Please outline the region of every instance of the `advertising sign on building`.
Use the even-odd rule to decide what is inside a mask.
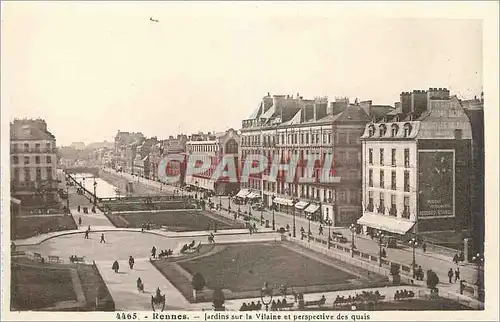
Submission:
[[[453,150],[446,151],[440,150],[419,150],[419,218],[434,217],[454,217],[455,189],[455,173],[454,168],[455,158]]]

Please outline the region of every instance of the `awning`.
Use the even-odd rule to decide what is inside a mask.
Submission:
[[[310,204],[305,210],[305,212],[312,213],[316,212],[319,208],[319,205],[314,204]]]
[[[15,204],[19,205],[21,204],[21,200],[17,199],[18,198],[11,197],[11,202]]]
[[[281,205],[292,206],[293,206],[293,200],[284,198],[276,197],[274,200],[274,202]]]
[[[360,219],[358,219],[357,223],[363,225],[380,230],[386,231],[403,235],[407,232],[414,226],[415,222],[403,220],[383,215],[367,214],[369,213],[363,215]]]
[[[248,197],[246,196],[250,194],[250,193],[248,189],[243,189],[239,191],[236,195],[236,197],[243,198]]]
[[[260,194],[255,192],[251,192],[245,197],[251,199],[259,198],[260,196]]]
[[[295,208],[300,209],[298,210],[303,210],[309,203],[304,201],[300,201],[295,204]]]

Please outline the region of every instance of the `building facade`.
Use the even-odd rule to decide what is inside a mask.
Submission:
[[[363,215],[357,222],[363,226],[363,231],[368,234],[382,232],[405,239],[421,232],[454,230],[459,231],[467,228],[470,223],[470,186],[471,142],[472,134],[469,120],[459,100],[455,97],[450,97],[448,90],[431,88],[427,91],[417,91],[401,94],[401,112],[392,119],[369,123],[361,137],[363,154]]]
[[[56,170],[57,163],[56,144],[56,140],[53,134],[48,131],[46,121],[39,119],[19,119],[13,121],[10,125],[11,180],[11,193],[13,197],[21,201],[23,206],[38,206],[56,204],[58,203]]]
[[[136,156],[136,148],[141,145],[145,138],[142,133],[126,132],[118,131],[114,141],[114,154],[115,158],[114,167],[116,170],[120,170],[125,172],[132,173],[134,167],[133,167]]]
[[[240,143],[240,136],[234,129],[230,129],[225,132],[212,134],[212,133],[205,134],[201,133],[191,135],[185,144],[187,161],[193,154],[200,158],[201,162],[209,165],[208,170],[198,174],[189,173],[185,173],[185,184],[200,190],[213,192],[218,195],[227,195],[239,192],[240,182],[235,182],[216,174],[217,168],[225,156],[232,158],[235,162],[236,169],[235,170],[238,174],[238,154]],[[187,165],[190,166],[197,166],[195,165]]]

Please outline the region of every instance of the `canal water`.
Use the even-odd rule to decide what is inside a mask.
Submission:
[[[98,198],[108,198],[117,196],[117,187],[99,178],[94,178],[93,174],[83,173],[72,174],[72,177],[89,191],[93,193],[94,185],[94,181],[97,183],[96,188],[96,194]]]

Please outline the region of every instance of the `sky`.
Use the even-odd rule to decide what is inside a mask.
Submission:
[[[162,139],[175,134],[202,131],[223,131],[231,127],[239,130],[242,120],[250,116],[265,94],[299,94],[305,98],[347,96],[352,100],[372,100],[374,104],[395,104],[401,92],[432,87],[446,87],[459,97],[470,98],[481,93],[483,83],[482,60],[482,20],[468,19],[423,19],[394,14],[378,15],[382,10],[354,8],[336,3],[199,3],[75,2],[3,2],[2,7],[2,109],[11,121],[16,117],[40,117],[46,120],[50,131],[56,136],[58,145],[67,145],[74,141],[92,142],[113,139],[118,130],[139,132]],[[150,16],[160,22],[150,22]]]

